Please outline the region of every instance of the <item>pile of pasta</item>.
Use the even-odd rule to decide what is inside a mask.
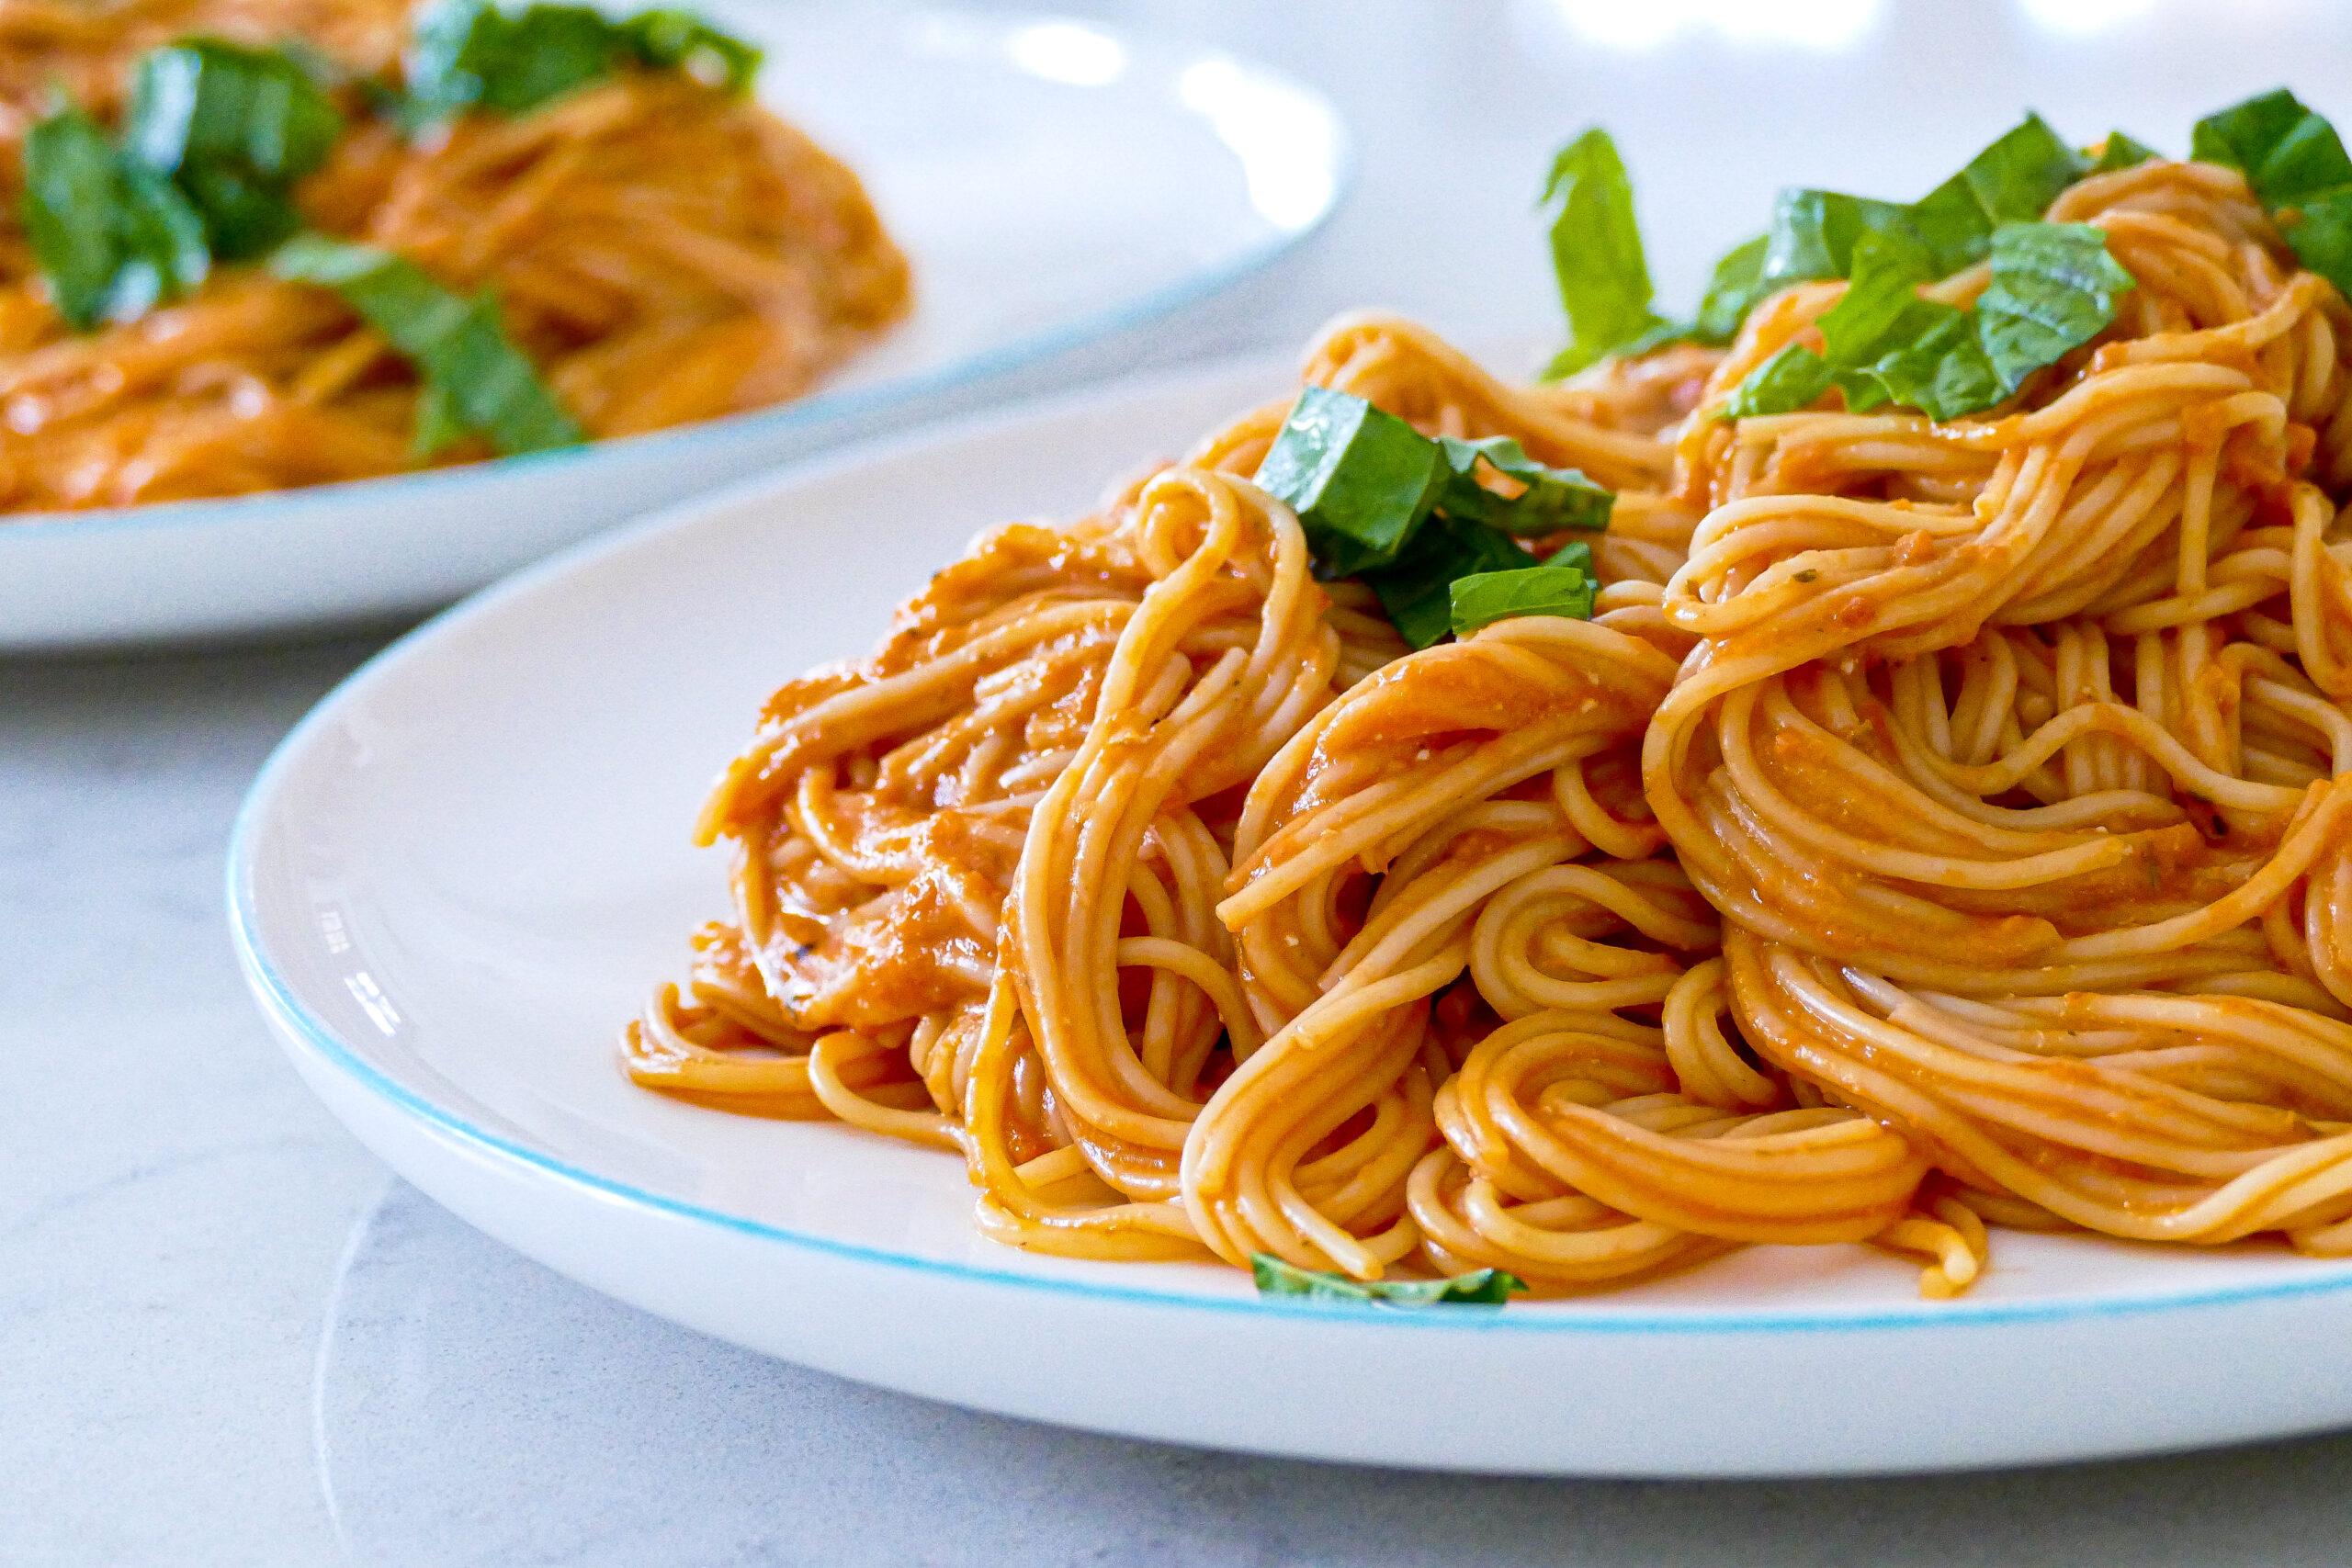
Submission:
[[[589,437],[617,437],[763,406],[796,396],[906,312],[910,273],[852,171],[756,103],[674,72],[629,71],[515,118],[473,112],[417,139],[367,108],[356,82],[340,92],[355,127],[293,197],[311,228],[393,251],[460,292],[494,291],[508,335]],[[332,292],[249,266],[220,268],[190,298],[85,334],[68,330],[39,276],[23,231],[0,220],[0,511],[37,512],[232,495],[368,477],[492,455],[479,436],[422,459],[414,449],[419,379],[411,365]],[[107,6],[0,0],[0,193],[14,214],[23,133],[61,85],[103,119],[120,114],[134,61],[149,49],[187,36],[219,37],[255,48],[298,39],[359,79],[394,67],[410,26],[408,0],[134,0]]]
[[[1801,284],[1758,306],[1727,350],[1680,345],[1556,386],[1509,387],[1409,323],[1366,314],[1326,329],[1305,378],[1358,394],[1430,434],[1504,435],[1619,491],[1591,620],[1528,615],[1409,654],[1360,586],[1315,581],[1297,519],[1249,481],[1287,405],[1256,410],[1068,528],[1001,528],[904,606],[880,652],[785,685],[708,802],[700,834],[735,841],[734,919],[701,931],[688,984],[662,988],[624,1041],[638,1082],[699,1103],[775,1117],[826,1117],[961,1155],[988,1234],[1017,1246],[1095,1258],[1274,1258],[1359,1279],[1496,1267],[1551,1293],[1636,1280],[1747,1244],[1871,1243],[1917,1259],[1928,1295],[1961,1292],[1986,1267],[1988,1225],[2209,1245],[2270,1232],[2317,1256],[2352,1254],[2352,542],[2337,515],[2352,477],[2345,300],[2293,260],[2235,172],[2158,160],[2073,185],[2049,216],[2095,225],[2137,284],[2098,339],[2041,374],[1997,416],[1940,423],[1899,409],[1716,419],[1731,389],[1836,302],[1843,283]],[[1962,305],[1985,285],[1982,266],[1938,288]]]

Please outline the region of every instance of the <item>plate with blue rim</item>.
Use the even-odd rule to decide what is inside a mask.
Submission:
[[[1184,450],[1201,433],[1296,384],[1288,366],[1266,361],[1099,389],[881,438],[581,545],[479,595],[394,644],[333,694],[284,741],[242,809],[228,865],[232,932],[253,994],[296,1069],[354,1134],[458,1216],[578,1280],[661,1316],[785,1359],[945,1402],[1136,1437],[1335,1461],[1523,1473],[1709,1476],[1917,1471],[2091,1458],[2281,1435],[2352,1422],[2352,1267],[2255,1245],[2199,1250],[2004,1231],[1986,1276],[1962,1300],[1922,1300],[1917,1266],[1861,1247],[1748,1248],[1676,1276],[1584,1299],[1412,1307],[1260,1295],[1244,1271],[1200,1264],[1088,1262],[1018,1252],[979,1236],[961,1161],[839,1126],[739,1118],[641,1091],[617,1066],[616,1033],[655,984],[680,973],[695,925],[729,912],[725,855],[688,845],[699,800],[775,686],[813,665],[872,648],[896,604],[991,523],[1083,513],[1109,474]]]

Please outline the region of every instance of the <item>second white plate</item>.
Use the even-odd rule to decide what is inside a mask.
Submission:
[[[632,1087],[615,1064],[615,1033],[653,982],[680,971],[688,931],[726,909],[723,856],[687,846],[699,799],[774,686],[814,663],[870,649],[893,605],[991,523],[1082,511],[1111,475],[1178,450],[1232,412],[1286,389],[1281,366],[1259,366],[1057,403],[903,439],[686,511],[526,573],[412,635],[352,678],[289,738],[254,788],[231,850],[232,923],[251,984],[296,1066],[337,1116],[411,1180],[468,1221],[576,1279],[662,1315],[777,1356],[949,1402],[1125,1434],[1317,1458],[1441,1468],[1597,1474],[1747,1475],[1949,1468],[2091,1457],[2303,1431],[2352,1420],[2352,1268],[2252,1247],[2205,1252],[2003,1233],[1989,1276],[1963,1301],[1923,1303],[1913,1267],[1863,1248],[1754,1248],[1670,1280],[1590,1300],[1415,1312],[1257,1300],[1245,1276],[1211,1266],[1090,1264],[1013,1252],[977,1237],[960,1162],[832,1125],[757,1122],[669,1101]]]
[[[0,521],[0,652],[227,636],[414,612],[449,600],[573,540],[656,507],[842,441],[1001,396],[1014,374],[1102,373],[1075,351],[1117,339],[1219,290],[1279,256],[1328,217],[1346,180],[1345,133],[1323,98],[1283,76],[1194,45],[1065,21],[741,0],[710,0],[700,8],[768,49],[761,96],[857,170],[915,269],[915,313],[831,382],[795,402],[668,432],[458,468],[245,498]]]

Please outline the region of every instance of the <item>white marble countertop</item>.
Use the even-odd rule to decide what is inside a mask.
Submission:
[[[2352,1557],[2352,1438],[2058,1471],[1929,1480],[1735,1484],[1568,1483],[1408,1476],[1217,1456],[1050,1431],[858,1388],[723,1348],[590,1295],[471,1233],[388,1177],[322,1113],[276,1055],[238,982],[223,924],[220,863],[233,807],[276,739],[380,638],[281,649],[0,666],[0,1564],[77,1564],[1429,1563],[2326,1563]],[[1139,365],[1295,343],[1342,305],[1388,304],[1470,339],[1525,334],[1553,320],[1530,200],[1547,149],[1594,118],[1611,123],[1634,166],[1664,296],[1687,295],[1713,253],[1758,227],[1770,186],[1788,178],[1900,196],[1928,186],[2030,103],[2086,140],[2115,123],[2176,149],[2196,114],[2284,79],[2343,120],[2352,108],[2352,11],[2335,0],[1335,0],[1277,6],[1254,0],[1061,0],[1057,11],[1207,37],[1324,85],[1354,123],[1362,168],[1357,193],[1326,234],[1276,271],[1134,348]]]

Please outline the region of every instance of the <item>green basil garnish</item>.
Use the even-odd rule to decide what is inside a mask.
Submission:
[[[2095,148],[2085,150],[2085,156],[2091,159],[2086,171],[2087,175],[2106,174],[2131,167],[2161,156],[2160,152],[2120,130],[2113,130]]]
[[[1928,250],[1929,276],[1946,276],[1986,257],[1996,231],[2005,225],[2037,222],[2058,196],[2087,172],[2084,158],[2034,113],[1979,152],[1962,170],[1909,208],[1910,225]]]
[[[342,130],[342,117],[303,66],[282,51],[249,50],[214,39],[192,39],[150,51],[137,65],[124,139],[124,152],[145,166],[174,180],[203,220],[209,248],[219,260],[243,259],[263,254],[293,234],[301,222],[288,195],[293,184],[322,164]]]
[[[675,69],[715,89],[738,94],[749,91],[764,56],[760,48],[713,28],[690,12],[667,7],[640,13],[622,24],[638,62],[648,67]]]
[[[1825,345],[1821,355],[1791,344],[1744,378],[1724,411],[1724,417],[1785,412],[1807,407],[1836,384],[1857,412],[1894,402],[1945,421],[1991,407],[2019,389],[2027,377],[2089,340],[2113,320],[2118,296],[2133,285],[2130,275],[2107,253],[2103,232],[2091,225],[2020,222],[2000,225],[1989,241],[1993,279],[1973,311],[1919,298],[1920,252],[1898,238],[1865,233],[1854,243],[1848,292],[1817,322]]]
[[[2003,225],[1992,237],[1992,284],[1976,302],[1977,334],[2006,396],[2019,389],[2027,376],[2086,342],[2113,321],[2119,297],[2136,286],[2132,277],[2108,252],[2105,232],[2095,225],[2038,222]]]
[[[1555,154],[1541,203],[1555,209],[1549,232],[1556,286],[1570,329],[1570,342],[1545,369],[1547,379],[1567,376],[1644,340],[1668,341],[1675,329],[1652,308],[1652,290],[1628,176],[1611,139],[1598,127],[1588,130]]]
[[[422,381],[415,444],[421,456],[431,456],[464,432],[480,432],[504,456],[578,444],[586,438],[582,429],[540,381],[529,360],[505,338],[492,295],[463,296],[447,288],[397,254],[308,233],[287,243],[269,260],[276,276],[333,288],[415,366]]]
[[[1906,256],[1920,277],[1942,276],[1984,259],[2000,225],[2036,220],[2059,193],[2087,171],[2086,162],[2036,116],[2030,115],[1917,203],[1901,204],[1817,189],[1789,189],[1780,195],[1770,231],[1726,253],[1715,265],[1699,310],[1688,323],[1676,323],[1656,311],[1627,176],[1611,141],[1599,130],[1588,130],[1556,155],[1544,198],[1557,207],[1549,233],[1555,276],[1572,341],[1544,372],[1547,379],[1571,374],[1603,357],[1635,355],[1685,339],[1714,344],[1731,342],[1750,309],[1771,293],[1797,282],[1850,276],[1856,245],[1867,237]]]
[[[1805,409],[1825,394],[1835,382],[1834,373],[1821,355],[1793,342],[1782,347],[1747,376],[1734,390],[1720,414],[1724,420]]]
[[[173,181],[121,152],[85,111],[69,107],[37,122],[27,135],[22,154],[25,184],[20,212],[28,240],[61,314],[76,330],[88,330],[105,320],[128,321],[200,285],[210,267],[203,219]]]
[[[1432,515],[1416,535],[1410,547],[1393,565],[1361,572],[1362,580],[1374,590],[1392,625],[1412,648],[1426,649],[1442,638],[1453,629],[1451,586],[1464,577],[1506,571],[1529,564],[1532,558],[1505,536],[1487,526],[1459,521],[1442,513]]]
[[[1442,449],[1403,421],[1351,394],[1312,386],[1304,389],[1254,478],[1257,484],[1295,511],[1320,563],[1334,576],[1351,576],[1371,566],[1392,563],[1428,513],[1446,471]]]
[[[2086,172],[2086,162],[2036,115],[2032,115],[1979,152],[1964,168],[1914,204],[1899,204],[1828,191],[1796,189],[1781,192],[1769,238],[1762,281],[1773,289],[1796,282],[1851,276],[1855,246],[1867,236],[1906,257],[1920,278],[1942,277],[1981,260],[1988,254],[1994,231],[2005,223],[2037,220],[2059,194]]]
[[[2352,164],[2335,128],[2283,88],[2245,101],[2199,121],[2194,129],[2191,157],[2240,170],[2302,265],[2352,295]]]
[[[1546,380],[1569,376],[1605,357],[1635,357],[1677,342],[1729,343],[1747,311],[1769,290],[1762,278],[1767,240],[1763,235],[1739,245],[1718,260],[1697,313],[1690,321],[1677,321],[1657,311],[1628,176],[1611,138],[1594,127],[1556,153],[1542,204],[1555,209],[1549,232],[1555,283],[1570,328],[1571,341],[1542,372]]]
[[[1451,630],[1459,637],[1500,620],[1522,616],[1545,615],[1590,620],[1597,585],[1588,570],[1555,560],[1542,564],[1456,578],[1450,585]]]
[[[1992,405],[2007,391],[1978,341],[1969,313],[1949,305],[1919,299],[1914,285],[1920,280],[1909,254],[1871,235],[1858,243],[1848,293],[1818,322],[1825,343],[1824,361],[1832,379],[1845,390],[1849,408],[1860,412],[1891,402],[1917,408],[1940,420]]]
[[[408,118],[413,127],[431,124],[474,107],[515,116],[628,68],[679,69],[715,88],[729,92],[747,91],[763,58],[759,49],[711,27],[687,12],[662,8],[617,20],[582,6],[537,5],[509,11],[491,0],[445,0],[418,18],[406,62]]]
[[[1263,1252],[1250,1254],[1253,1276],[1260,1294],[1299,1297],[1316,1300],[1407,1306],[1446,1304],[1501,1305],[1512,1292],[1528,1291],[1526,1283],[1506,1270],[1483,1269],[1448,1279],[1359,1281],[1333,1272],[1303,1269]]]
[[[29,240],[62,315],[79,331],[105,320],[128,321],[200,285],[215,259],[240,260],[265,253],[300,227],[289,188],[323,162],[342,130],[341,117],[303,68],[283,51],[250,50],[212,39],[192,39],[150,51],[137,64],[124,134],[119,146],[83,110],[66,108],[37,123],[26,141],[23,215]]]
[[[1434,505],[1457,520],[1478,522],[1515,536],[1538,537],[1566,528],[1599,529],[1605,528],[1614,505],[1614,493],[1576,470],[1554,469],[1527,457],[1515,438],[1494,437],[1475,441],[1444,436],[1436,440],[1447,470]],[[1520,494],[1508,499],[1476,482],[1476,466],[1481,460],[1524,487]]]
[[[1787,189],[1777,197],[1760,280],[1767,288],[1777,289],[1793,283],[1850,276],[1854,245],[1867,235],[1916,254],[1924,271],[1927,247],[1910,225],[1908,209],[1904,205],[1822,190]]]
[[[1450,585],[1460,577],[1524,568],[1531,559],[1511,539],[1607,526],[1615,494],[1576,471],[1552,468],[1531,458],[1510,438],[1430,438],[1357,396],[1324,388],[1305,388],[1255,475],[1255,482],[1297,513],[1322,576],[1360,578],[1373,588],[1398,632],[1415,648],[1430,646],[1453,627]],[[1481,466],[1489,466],[1521,488],[1509,498],[1478,482]]]
[[[1693,324],[1691,336],[1702,344],[1726,344],[1736,336],[1749,310],[1772,290],[1763,277],[1770,237],[1764,233],[1733,249],[1716,262]]]

